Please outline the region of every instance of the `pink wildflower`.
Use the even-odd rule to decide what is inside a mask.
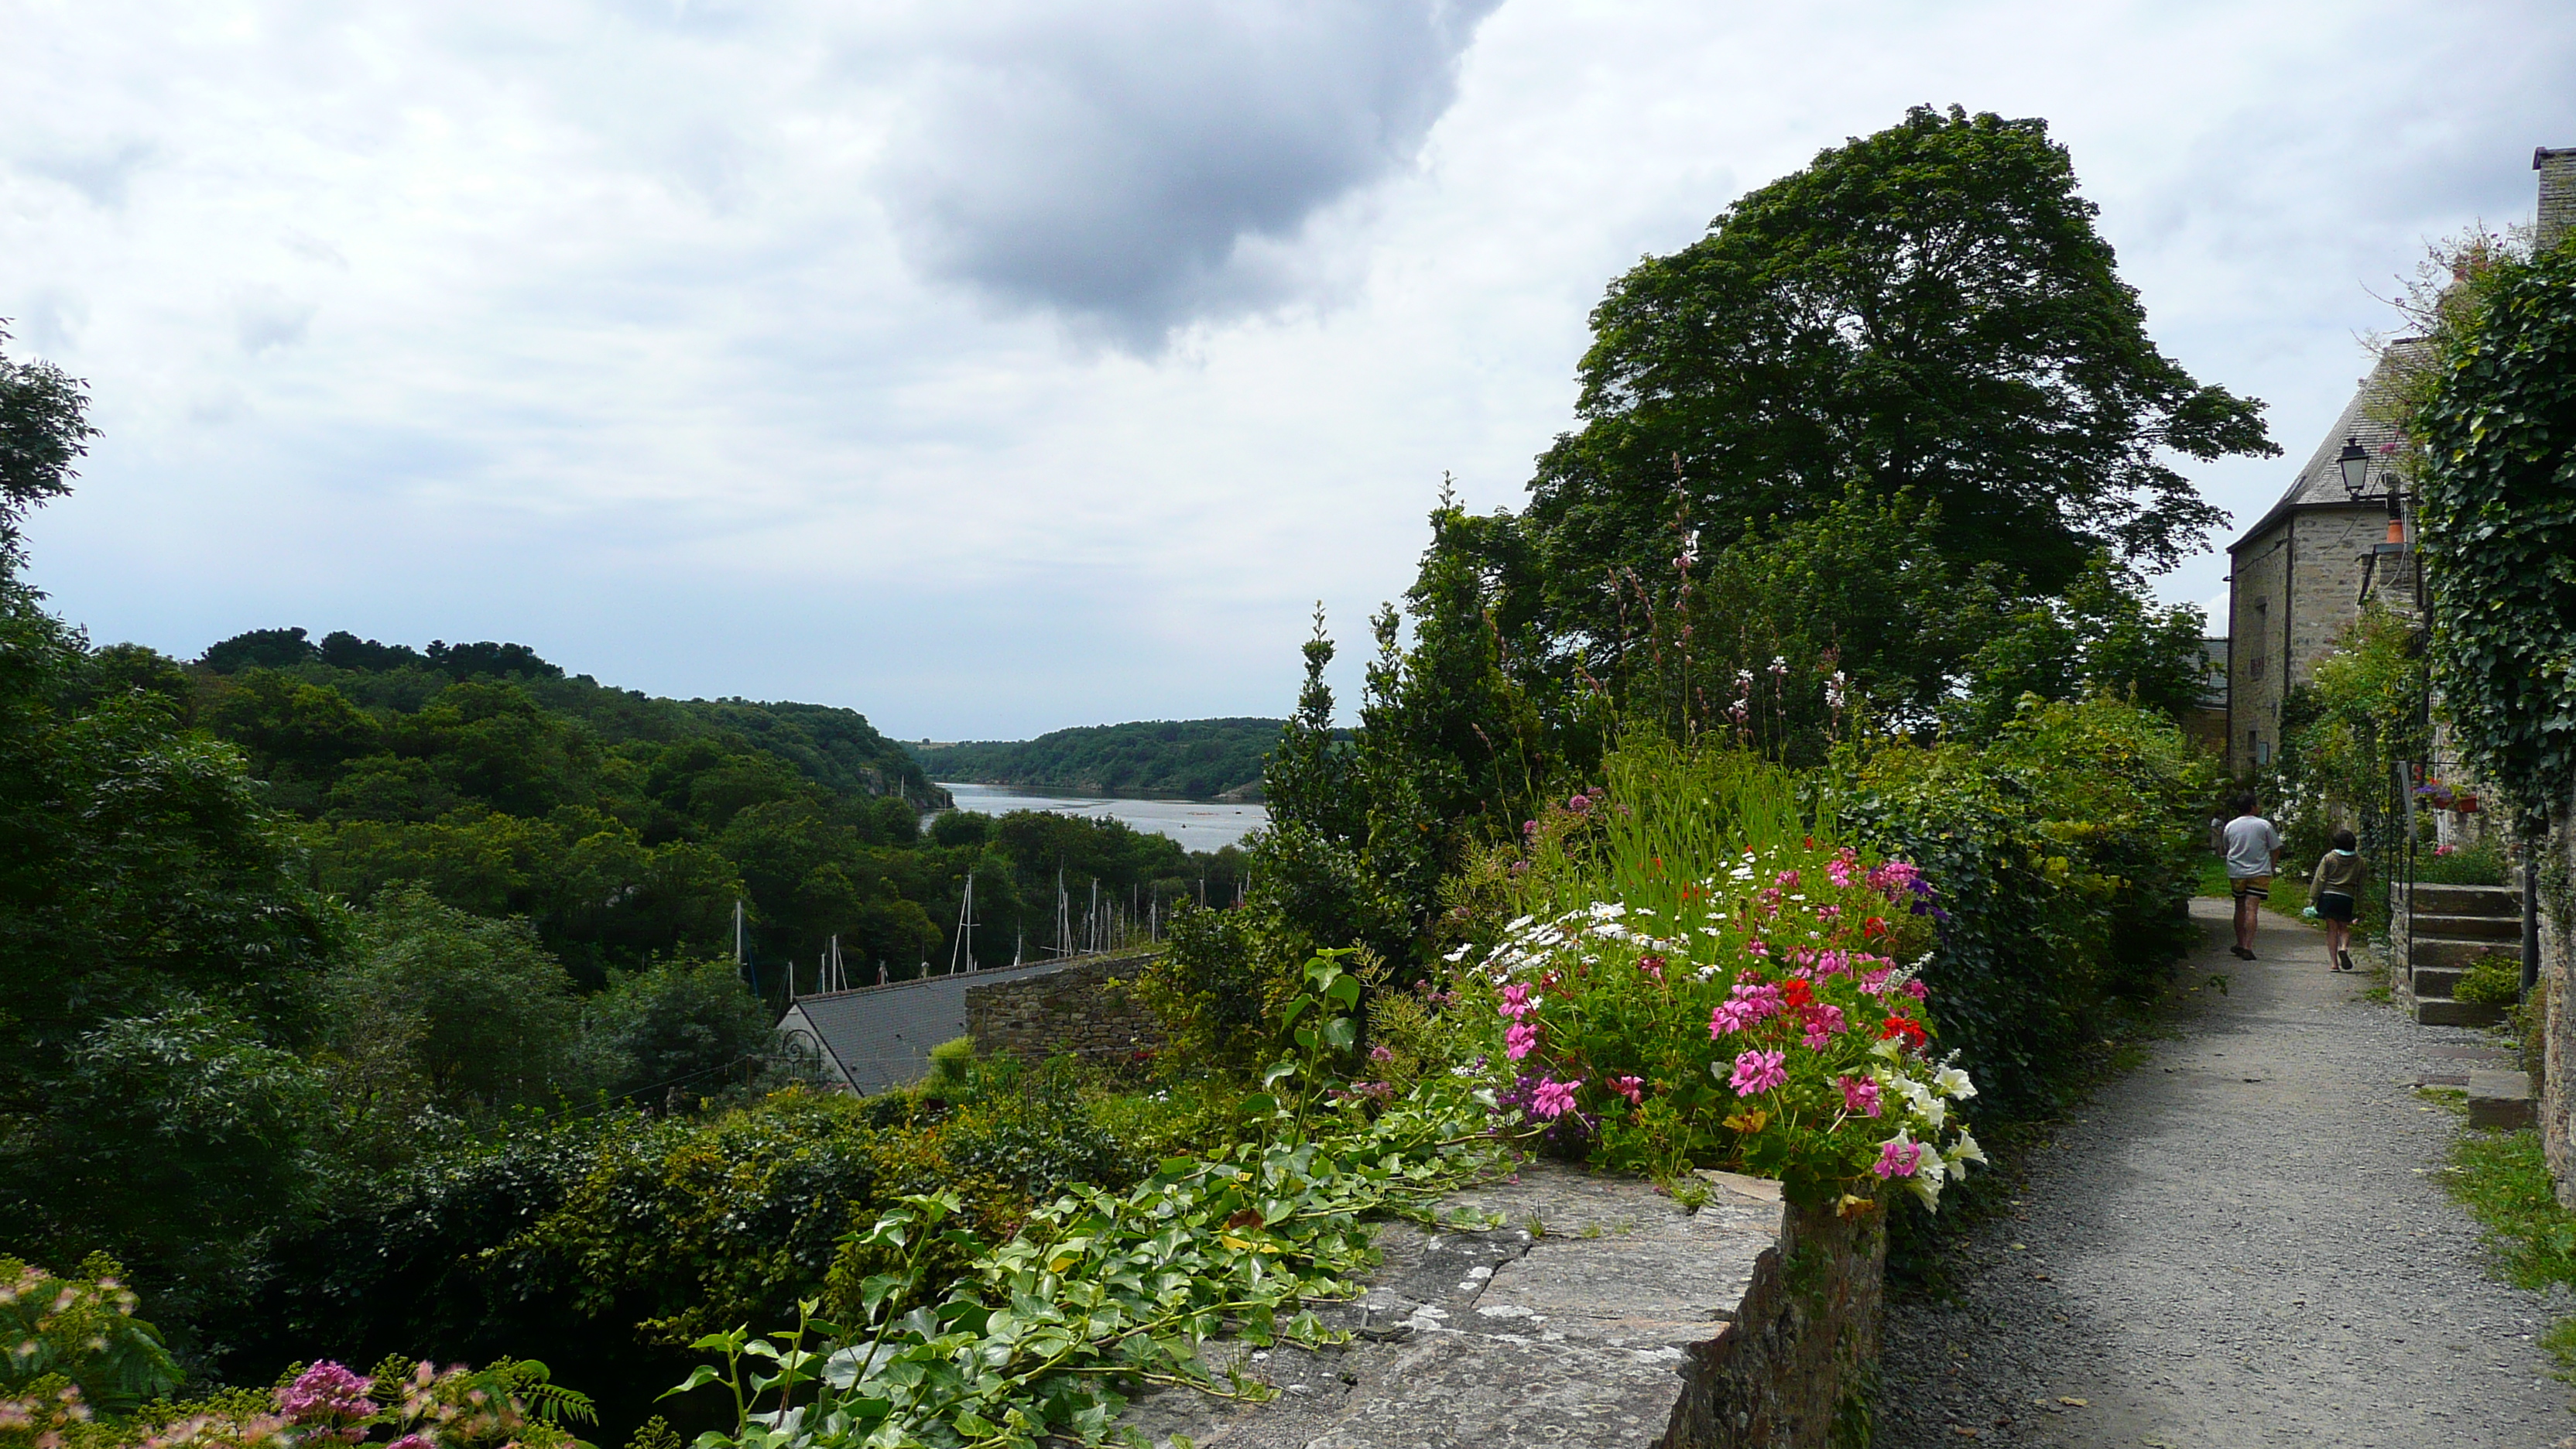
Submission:
[[[1852,882],[1852,862],[1847,851],[1827,864],[1827,875],[1835,887],[1849,887]]]
[[[1874,1078],[1843,1076],[1836,1079],[1845,1101],[1847,1111],[1857,1115],[1875,1118],[1881,1114],[1880,1089]]]
[[[1913,1176],[1918,1169],[1924,1149],[1921,1144],[1898,1138],[1882,1144],[1882,1151],[1878,1161],[1870,1170],[1881,1179]]]
[[[1574,1108],[1574,1093],[1582,1084],[1580,1079],[1562,1083],[1543,1078],[1534,1092],[1532,1109],[1535,1115],[1551,1119],[1558,1118]]]
[[[1786,1082],[1785,1053],[1780,1051],[1764,1051],[1756,1049],[1743,1052],[1736,1059],[1728,1085],[1741,1097],[1747,1097],[1771,1090]]]
[[[1505,988],[1499,1012],[1507,1018],[1520,1019],[1535,1011],[1540,1003],[1534,997],[1530,986],[1524,983],[1514,983]]]
[[[1381,1063],[1393,1061],[1395,1055],[1391,1048],[1381,1043],[1371,1047],[1369,1055],[1372,1061]]]
[[[1928,988],[1920,978],[1907,980],[1900,989],[1907,995],[1918,1000],[1925,1000],[1928,996]]]
[[[1538,1035],[1536,1027],[1523,1023],[1517,1023],[1508,1029],[1506,1035],[1506,1058],[1516,1061],[1526,1056],[1534,1049]]]
[[[1795,890],[1801,882],[1801,873],[1795,868],[1780,871],[1776,878],[1776,885],[1781,888]]]
[[[332,1417],[361,1417],[373,1414],[377,1407],[368,1396],[373,1381],[357,1375],[336,1361],[324,1360],[311,1365],[289,1385],[275,1391],[275,1400],[281,1412],[300,1423]]]
[[[1768,944],[1759,938],[1749,939],[1746,948],[1748,954],[1757,957],[1767,958],[1770,952]]]
[[[1830,1004],[1818,1003],[1804,1008],[1802,1012],[1805,1030],[1803,1044],[1812,1050],[1823,1050],[1829,1043],[1831,1036],[1842,1031],[1846,1025],[1842,1008]]]
[[[1609,1084],[1613,1090],[1626,1097],[1635,1105],[1642,1105],[1642,1078],[1631,1075],[1611,1078]]]
[[[1827,976],[1846,973],[1851,968],[1846,954],[1838,950],[1825,950],[1817,958],[1818,974]]]
[[[1883,996],[1887,989],[1887,982],[1891,973],[1889,969],[1883,968],[1869,971],[1861,977],[1861,988],[1865,993],[1875,996]]]

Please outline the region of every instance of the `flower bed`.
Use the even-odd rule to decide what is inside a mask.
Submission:
[[[1805,840],[1744,850],[1722,871],[1664,876],[1657,858],[1624,896],[1513,919],[1490,948],[1463,947],[1452,956],[1492,1015],[1494,1042],[1484,1061],[1499,1103],[1548,1124],[1545,1139],[1555,1150],[1669,1180],[1695,1166],[1723,1166],[1781,1180],[1795,1199],[1866,1208],[1880,1183],[1899,1182],[1933,1205],[1944,1182],[1984,1156],[1950,1106],[1975,1094],[1966,1071],[1935,1055],[1922,966],[1936,897],[1912,866],[1816,845]],[[1570,799],[1564,810],[1579,818],[1610,807],[1606,792]]]

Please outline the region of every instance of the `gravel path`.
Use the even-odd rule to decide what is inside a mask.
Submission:
[[[2133,1075],[2109,1085],[2033,1155],[2017,1218],[1991,1223],[1967,1245],[1955,1303],[1895,1303],[1887,1316],[1878,1444],[1913,1449],[1968,1440],[2087,1449],[2097,1446],[2576,1446],[2576,1414],[2535,1339],[2555,1317],[2576,1310],[2566,1293],[2524,1293],[2485,1276],[2475,1228],[2427,1172],[2441,1165],[2457,1119],[2414,1095],[2419,1073],[2460,1069],[2450,1050],[2481,1041],[2478,1032],[2421,1027],[2360,995],[2370,978],[2328,973],[2320,934],[2268,915],[2251,964],[2227,954],[2226,901],[2194,901],[2209,944],[2187,965],[2194,979],[2225,972],[2232,994],[2206,999]]]

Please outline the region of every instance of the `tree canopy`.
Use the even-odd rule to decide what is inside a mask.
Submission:
[[[1617,633],[1605,571],[1655,569],[1693,529],[1725,539],[1818,516],[1856,483],[1882,498],[1905,494],[1937,510],[1939,548],[1958,564],[1996,563],[2041,593],[2062,588],[2097,551],[2151,570],[2173,565],[2223,519],[2166,459],[2274,455],[2257,402],[2196,381],[2149,340],[2139,296],[2121,280],[2063,146],[2049,140],[2045,122],[1915,107],[1898,126],[1821,153],[1808,168],[1746,194],[1714,220],[1705,238],[1669,256],[1649,257],[1617,281],[1592,316],[1593,344],[1580,363],[1579,428],[1542,454],[1525,519],[1552,624],[1604,638]]]

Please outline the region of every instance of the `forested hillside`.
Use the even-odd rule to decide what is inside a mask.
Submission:
[[[226,639],[185,667],[132,648],[111,651],[140,683],[168,694],[186,720],[239,747],[271,806],[302,818],[312,886],[361,904],[404,882],[477,916],[522,916],[579,981],[596,986],[610,970],[664,954],[729,954],[734,900],[746,901],[749,956],[767,994],[781,994],[786,961],[808,973],[833,936],[869,980],[881,961],[898,980],[946,956],[966,874],[978,874],[978,958],[1007,963],[1021,934],[1050,935],[1056,870],[1078,891],[1097,878],[1123,902],[1150,885],[1176,897],[1207,871],[1169,841],[1107,822],[953,820],[923,836],[922,811],[948,801],[912,758],[852,710],[810,704],[663,699],[569,675],[525,645],[484,642],[412,649],[334,632],[312,643],[303,629],[271,629]]]
[[[911,746],[925,768],[937,778],[965,782],[1106,793],[1166,794],[1203,798],[1238,792],[1239,798],[1258,799],[1264,761],[1279,737],[1283,722],[1275,719],[1227,718],[1189,721],[1151,721],[1058,730],[1028,741]]]

